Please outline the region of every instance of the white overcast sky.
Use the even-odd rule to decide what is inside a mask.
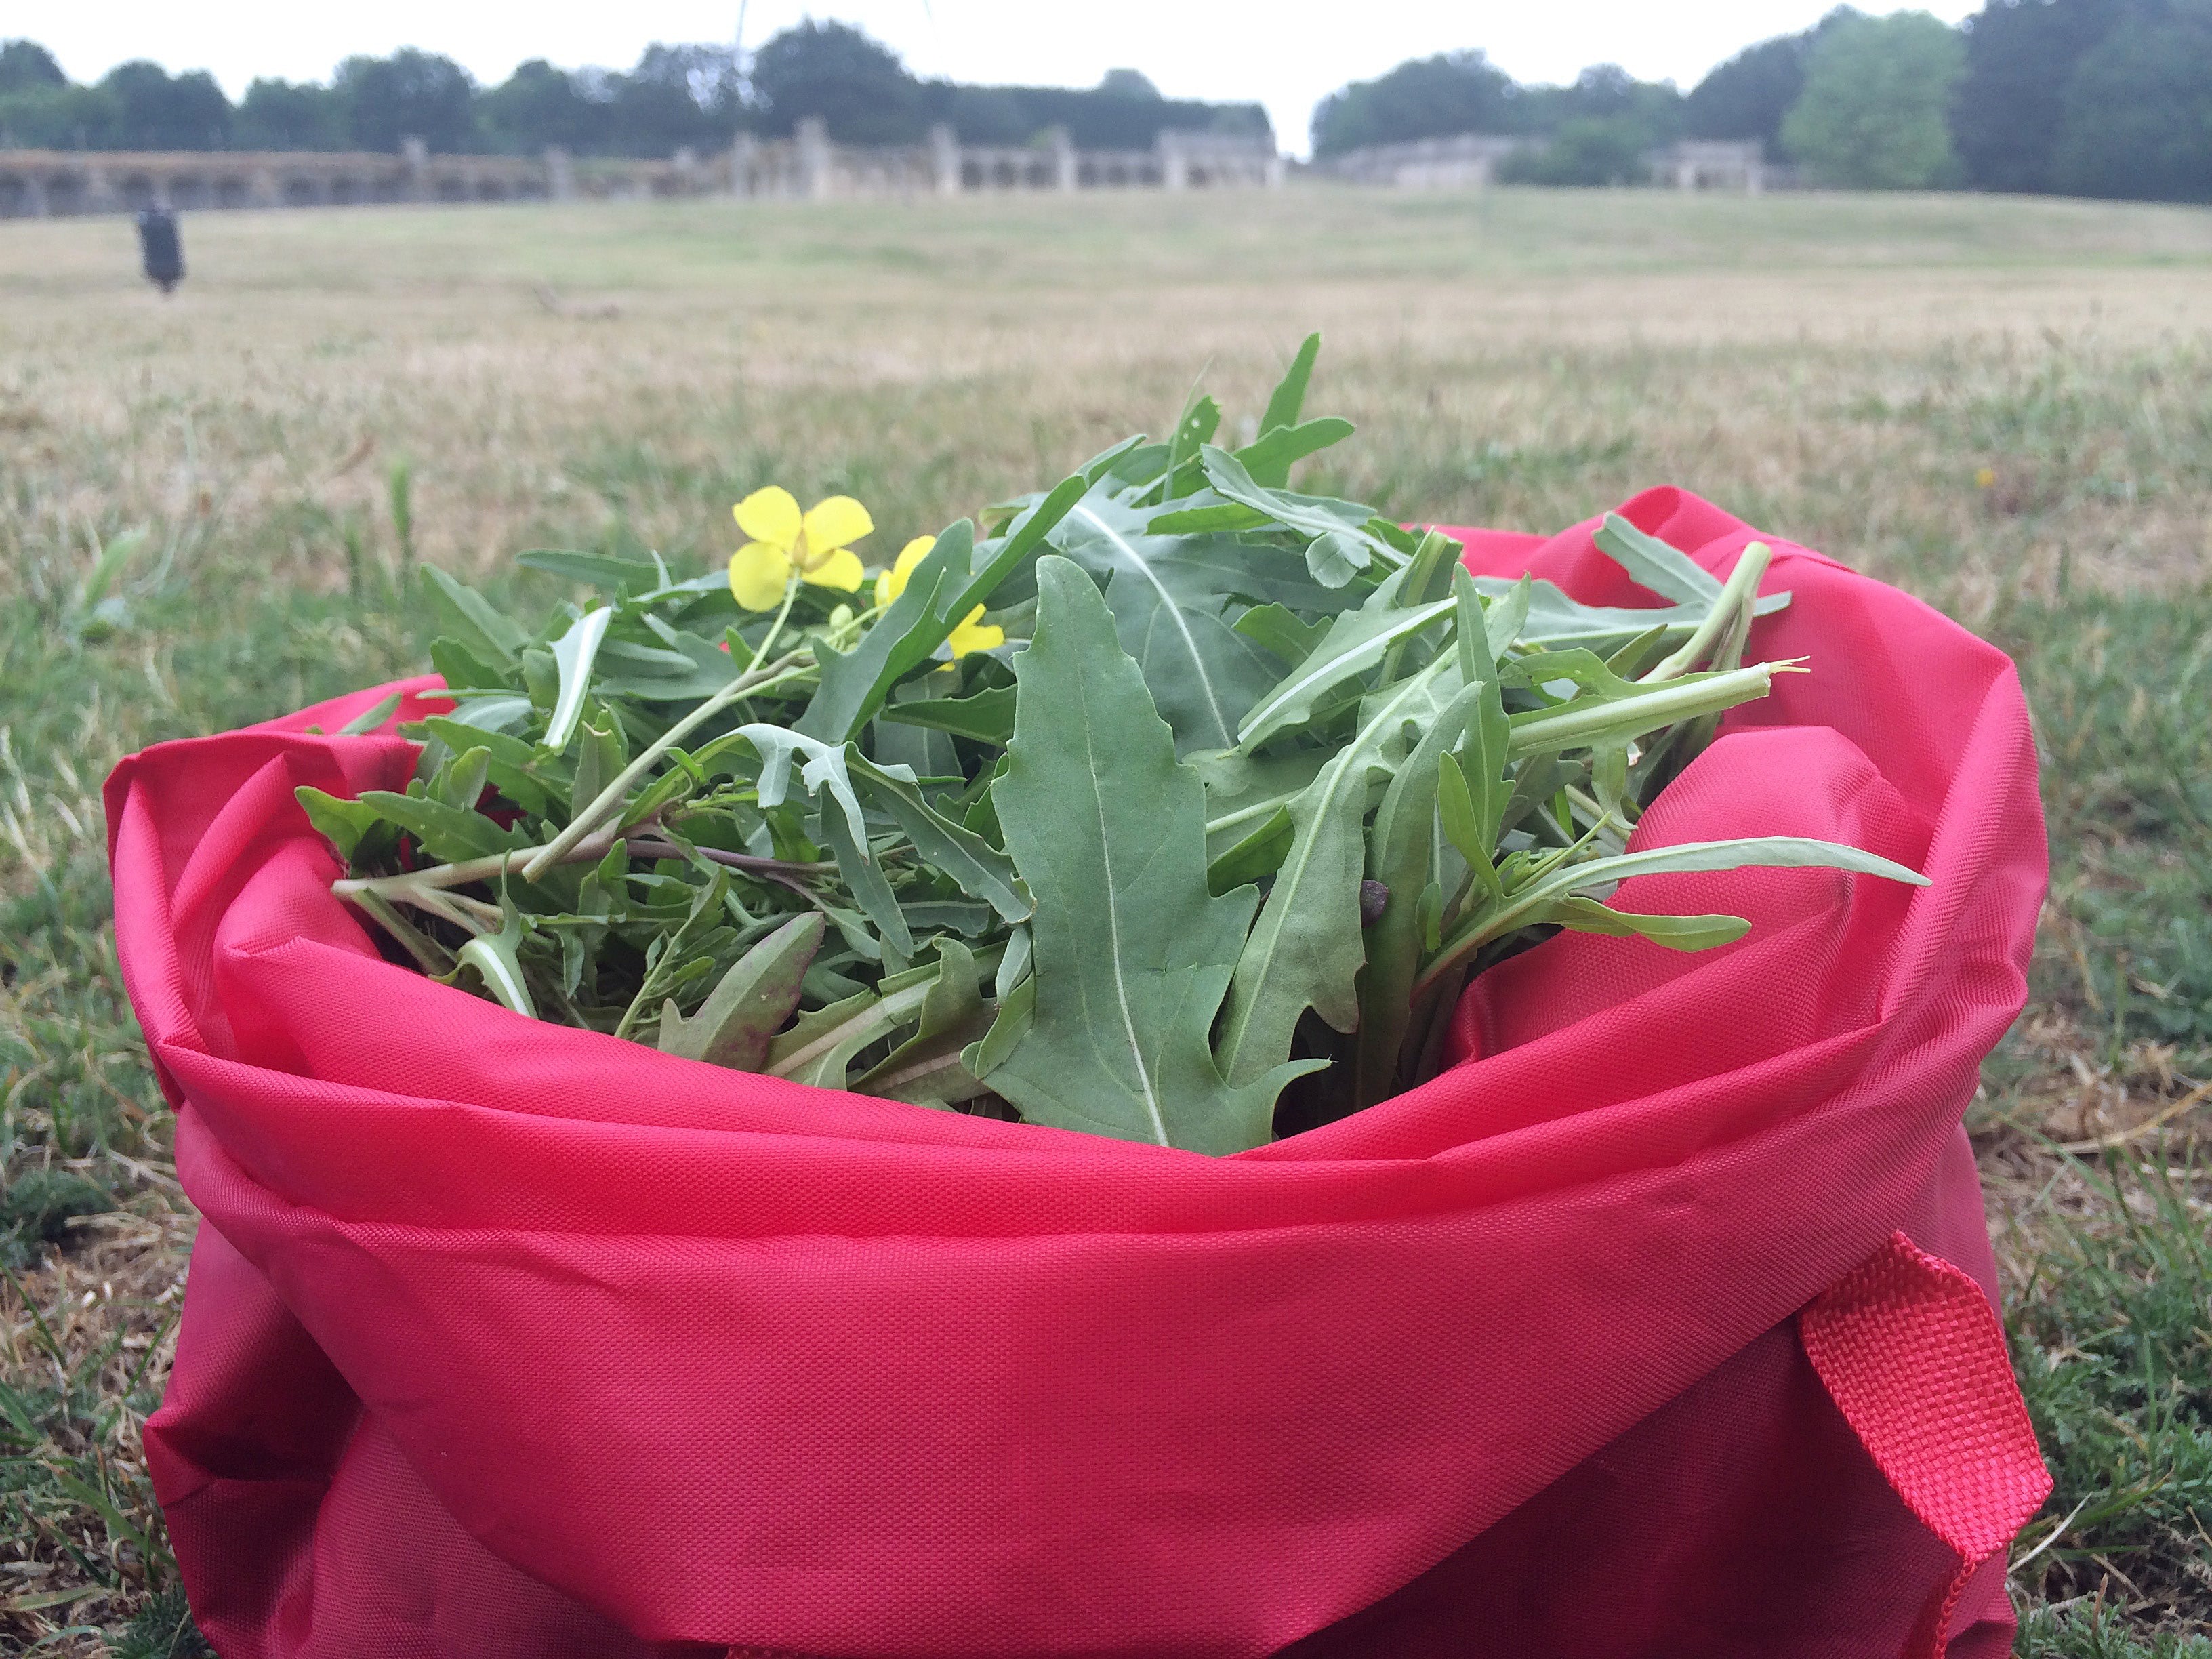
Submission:
[[[1285,149],[1303,153],[1314,103],[1346,81],[1374,76],[1407,58],[1476,46],[1522,81],[1566,81],[1589,63],[1615,61],[1643,79],[1672,78],[1686,88],[1743,45],[1814,23],[1833,0],[1375,0],[1332,7],[1296,0],[1108,0],[1079,6],[1066,0],[853,0],[808,6],[793,0],[747,0],[743,35],[750,46],[807,15],[856,23],[899,52],[917,74],[981,82],[1090,86],[1109,67],[1137,67],[1170,96],[1263,101]],[[738,31],[737,0],[632,0],[624,5],[483,3],[481,0],[379,0],[373,5],[325,5],[292,0],[0,0],[0,38],[24,35],[46,44],[75,79],[93,80],[125,58],[149,57],[174,71],[204,67],[235,97],[258,76],[323,80],[343,55],[414,46],[450,55],[489,84],[528,58],[625,69],[650,41],[729,40]],[[1970,0],[1934,0],[1926,7],[1951,22],[1979,7]],[[1863,9],[1889,11],[1881,0],[1859,0]]]

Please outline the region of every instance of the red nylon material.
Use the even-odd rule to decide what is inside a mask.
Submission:
[[[1737,715],[1638,830],[1639,844],[1762,832],[1846,839],[1928,871],[1929,890],[1809,871],[1642,878],[1617,895],[1626,908],[1734,910],[1755,924],[1740,945],[1690,957],[1636,941],[1565,936],[1486,976],[1461,1006],[1452,1071],[1355,1118],[1229,1160],[964,1117],[723,1072],[523,1018],[386,963],[326,885],[336,871],[291,791],[398,786],[412,750],[396,737],[310,737],[377,700],[372,690],[262,729],[154,748],[119,765],[107,788],[123,969],[179,1120],[179,1170],[206,1217],[168,1401],[148,1429],[149,1455],[197,1609],[225,1657],[714,1654],[732,1645],[821,1656],[1264,1655],[1309,1636],[1336,1653],[1416,1651],[1371,1630],[1419,1595],[1462,1652],[1665,1653],[1683,1632],[1736,1651],[1888,1652],[1954,1559],[1890,1492],[1789,1339],[1789,1318],[1902,1229],[1986,1280],[1987,1246],[1957,1125],[1983,1055],[2016,1012],[2045,867],[2026,712],[2008,661],[1914,599],[1782,544],[1766,585],[1797,597],[1753,635],[1759,654],[1812,657],[1814,671]],[[1537,572],[1596,602],[1650,604],[1591,549],[1587,525],[1549,540],[1478,542],[1470,562]],[[1520,1552],[1556,1561],[1543,1645],[1493,1648],[1486,1605]],[[1723,569],[1750,532],[1695,497],[1655,489],[1624,510]],[[1833,1552],[1796,1495],[1849,1486],[1855,1540],[1887,1578],[1793,1571]],[[1959,1655],[2002,1638],[2001,1583],[1983,1577],[1954,1610]],[[1664,1550],[1616,1520],[1671,1513]],[[1899,1624],[1867,1584],[1911,1585]]]
[[[1910,1510],[1959,1558],[1956,1570],[1931,1597],[1911,1650],[1941,1659],[1942,1633],[1978,1568],[2004,1553],[2020,1528],[2042,1504],[2052,1487],[2008,1363],[2002,1327],[1983,1289],[1957,1267],[1917,1248],[1900,1231],[1864,1263],[1803,1310],[1798,1324],[1806,1355],[1859,1439]]]

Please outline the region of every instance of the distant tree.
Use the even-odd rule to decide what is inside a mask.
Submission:
[[[329,150],[341,149],[345,143],[343,110],[332,89],[315,83],[261,78],[252,82],[239,106],[233,131],[233,142],[238,149],[251,150]]]
[[[1947,121],[1952,93],[1965,69],[1965,46],[1958,33],[1926,12],[1900,12],[1883,18],[1850,17],[1826,32],[1809,55],[1805,90],[1784,121],[1781,135],[1793,154],[1823,183],[1861,189],[1928,189],[1954,181],[1959,171]]]
[[[2138,199],[2212,202],[2212,0],[2178,0],[2166,17],[2139,15],[2123,22],[2083,58],[2064,88],[2063,124],[2051,167],[2055,187],[2068,193]]]
[[[1508,156],[1498,170],[1501,181],[1548,185],[1601,186],[1644,183],[1649,174],[1643,158],[1652,145],[1651,131],[1644,120],[1632,114],[1570,117],[1548,135],[1543,145]]]
[[[1323,157],[1367,146],[1473,132],[1498,133],[1518,131],[1513,81],[1478,50],[1443,54],[1404,63],[1374,81],[1353,82],[1324,97],[1312,117],[1311,135],[1316,156]]]
[[[351,56],[339,64],[331,87],[343,109],[347,142],[362,149],[393,153],[408,137],[420,137],[433,152],[461,152],[475,148],[474,83],[465,70],[448,58],[405,47],[386,58]]]
[[[15,39],[0,42],[0,95],[44,88],[58,88],[69,85],[66,76],[47,49],[27,39]]]
[[[1078,147],[1103,149],[1137,149],[1152,147],[1162,131],[1209,131],[1271,138],[1273,133],[1264,110],[1260,106],[1159,99],[1143,99],[1090,88],[963,85],[931,81],[920,86],[921,114],[924,124],[941,121],[953,127],[966,143],[986,145],[1017,145],[1032,142],[1049,127],[1065,127]]]
[[[588,96],[581,78],[538,58],[520,63],[504,82],[478,94],[475,104],[479,129],[493,149],[512,153],[533,153],[556,145],[577,155],[590,152],[604,144],[608,123],[605,100]]]
[[[1156,85],[1140,71],[1128,68],[1109,69],[1101,81],[1097,90],[1104,94],[1158,101],[1162,96]]]
[[[602,94],[608,104],[607,131],[613,146],[626,154],[667,155],[682,146],[702,149],[726,143],[737,129],[741,113],[735,56],[726,48],[699,46],[671,46],[656,44],[647,48],[635,68],[626,76],[609,77]]]
[[[11,93],[0,93],[0,146],[61,149],[112,148],[117,114],[112,97],[104,89],[65,83],[60,86],[40,85]]]
[[[1777,151],[1783,119],[1803,92],[1808,34],[1777,37],[1745,49],[1710,71],[1686,96],[1685,130],[1691,137],[1716,140],[1759,140],[1770,152]]]
[[[2126,18],[2158,9],[2143,0],[1988,0],[1982,11],[1961,25],[1966,45],[1967,71],[1956,90],[1950,121],[1967,182],[1978,188],[2009,191],[2045,191],[2054,188],[2053,163],[2064,113],[2065,90],[2081,62]]]
[[[823,119],[833,138],[859,144],[914,142],[927,125],[921,86],[896,55],[855,27],[840,22],[806,21],[771,38],[753,57],[748,78],[769,131],[788,135],[799,119],[811,116]]]
[[[111,101],[114,116],[106,141],[117,149],[140,150],[203,150],[223,148],[228,142],[234,113],[226,96],[206,71],[193,71],[173,77],[159,65],[142,59],[118,64],[99,83]]]

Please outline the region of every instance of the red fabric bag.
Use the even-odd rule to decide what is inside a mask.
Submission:
[[[1754,928],[1735,946],[1685,957],[1635,940],[1565,934],[1485,975],[1459,1009],[1450,1071],[1348,1120],[1228,1159],[948,1114],[717,1069],[519,1016],[386,963],[328,885],[337,871],[292,792],[403,787],[414,749],[395,735],[318,736],[380,698],[371,690],[262,727],[155,747],[122,763],[107,786],[121,964],[178,1121],[179,1172],[204,1216],[168,1398],[146,1430],[148,1456],[196,1612],[224,1659],[588,1659],[778,1653],[847,1659],[1071,1656],[1997,1656],[2008,1647],[2003,1549],[2048,1488],[2006,1361],[1977,1177],[1960,1122],[1982,1058],[2018,1011],[2046,866],[2027,717],[2009,661],[1920,603],[1808,550],[1780,544],[1766,585],[1796,598],[1753,636],[1759,654],[1811,663],[1741,710],[1638,827],[1640,844],[1759,833],[1833,837],[1925,870],[1926,890],[1816,870],[1642,878],[1616,896],[1625,908],[1747,914]],[[1595,603],[1651,604],[1592,547],[1589,524],[1548,539],[1468,532],[1477,568],[1531,569]],[[1659,489],[1622,510],[1717,571],[1752,532],[1695,497]],[[435,683],[414,681],[395,720],[418,718]]]

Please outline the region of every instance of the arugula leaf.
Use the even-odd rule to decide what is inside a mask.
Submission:
[[[597,656],[614,614],[610,608],[598,607],[581,615],[551,647],[559,672],[559,693],[542,740],[544,747],[556,753],[565,751],[580,719]]]
[[[904,768],[880,769],[848,745],[846,760],[850,776],[879,810],[896,822],[920,854],[972,896],[987,901],[1008,923],[1027,921],[1035,907],[1021,886],[1013,861],[975,833],[942,817],[926,799]]]
[[[1120,644],[1138,664],[1158,711],[1173,730],[1177,751],[1231,746],[1242,715],[1277,678],[1279,670],[1259,644],[1235,632],[1223,618],[1224,598],[1203,586],[1181,581],[1168,556],[1181,550],[1180,538],[1161,544],[1115,520],[1121,516],[1108,503],[1087,498],[1072,510],[1058,544],[1070,559],[1110,577],[1107,595]]]
[[[457,645],[487,665],[497,668],[514,668],[527,640],[521,629],[485,599],[480,592],[433,565],[419,566],[424,587]]]
[[[1437,679],[1456,663],[1443,659],[1382,695],[1356,737],[1330,759],[1311,785],[1289,805],[1295,836],[1234,970],[1217,1053],[1223,1073],[1232,1085],[1248,1084],[1287,1060],[1298,1020],[1310,1006],[1340,1033],[1359,1026],[1358,974],[1366,959],[1361,912],[1361,888],[1367,854],[1364,830],[1370,783],[1404,763],[1407,728],[1428,724]]]
[[[841,744],[854,736],[879,711],[893,684],[928,659],[950,635],[959,617],[938,599],[967,586],[974,541],[973,524],[963,520],[939,535],[931,550],[915,568],[898,598],[849,653],[839,653],[825,645],[817,647],[821,686],[794,729],[823,743]]]
[[[1039,615],[1032,646],[1015,660],[1021,696],[1007,772],[993,789],[1010,850],[1036,899],[1033,1024],[990,1078],[995,1088],[1033,1121],[1218,1153],[1241,1150],[1267,1139],[1273,1102],[1284,1083],[1309,1066],[1279,1066],[1240,1089],[1223,1079],[1208,1043],[1210,1030],[1257,903],[1249,889],[1217,898],[1206,890],[1204,790],[1195,774],[1176,763],[1172,739],[1135,665],[1116,644],[1112,616],[1089,576],[1073,562],[1052,556],[1038,560]]]
[[[1304,337],[1287,372],[1271,394],[1260,422],[1260,432],[1263,435],[1279,428],[1294,427],[1297,424],[1321,345],[1321,335],[1316,331]]]
[[[1455,601],[1444,599],[1410,610],[1380,608],[1348,611],[1338,617],[1322,641],[1294,671],[1253,705],[1237,733],[1235,746],[1246,753],[1279,734],[1312,720],[1316,701],[1322,696],[1377,666],[1395,643],[1413,637],[1455,610]]]
[[[827,923],[819,913],[795,916],[755,945],[729,969],[694,1016],[685,1019],[672,999],[661,1004],[657,1045],[663,1052],[743,1071],[757,1071],[764,1061],[772,1035],[784,1025],[799,1003],[804,975],[823,943]]]
[[[1012,687],[988,689],[966,697],[895,701],[884,705],[878,717],[885,721],[951,733],[1002,746],[1012,734],[1016,695]]]

